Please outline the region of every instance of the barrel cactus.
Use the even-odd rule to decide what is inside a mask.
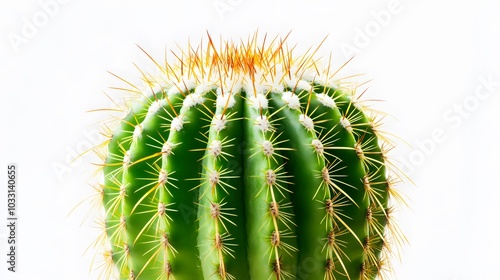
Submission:
[[[119,279],[173,279],[178,280],[215,279],[279,279],[373,279],[384,276],[389,264],[391,233],[397,228],[391,220],[394,177],[386,157],[388,143],[382,135],[376,115],[355,100],[356,86],[336,79],[336,71],[316,58],[314,49],[298,56],[278,37],[268,41],[256,35],[241,43],[215,42],[208,36],[206,44],[172,53],[173,60],[159,63],[152,59],[160,74],[151,75],[141,71],[146,89],[127,83],[134,98],[125,102],[124,114],[107,133],[109,137],[100,153],[103,159],[100,197],[103,207],[103,237],[108,268],[105,278],[110,278],[112,273]]]

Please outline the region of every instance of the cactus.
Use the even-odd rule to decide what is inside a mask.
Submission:
[[[244,43],[222,42],[218,48],[209,35],[207,45],[174,53],[175,61],[161,64],[152,59],[161,74],[154,76],[141,72],[146,85],[144,90],[128,82],[135,97],[126,103],[125,113],[112,130],[106,130],[109,138],[101,147],[103,181],[99,186],[104,212],[104,235],[108,268],[107,277],[115,270],[119,279],[173,279],[178,280],[215,279],[312,279],[373,279],[384,276],[388,269],[390,233],[398,231],[390,218],[393,210],[389,198],[398,196],[393,187],[395,180],[386,157],[388,145],[371,110],[365,109],[355,98],[356,87],[335,79],[336,74],[329,65],[323,68],[313,49],[297,57],[285,43],[286,38],[260,42],[255,34]]]

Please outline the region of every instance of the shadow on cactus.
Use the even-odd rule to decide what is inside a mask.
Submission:
[[[394,201],[400,198],[393,186],[400,178],[387,161],[386,153],[392,145],[380,130],[380,116],[360,103],[355,93],[359,85],[336,78],[337,72],[316,58],[314,48],[302,55],[294,55],[285,38],[260,38],[256,33],[243,43],[215,42],[208,35],[206,43],[173,53],[173,60],[160,63],[152,59],[160,74],[153,76],[142,72],[145,89],[119,78],[130,87],[132,98],[125,103],[124,116],[105,126],[108,139],[96,152],[103,158],[100,197],[103,207],[103,233],[98,244],[105,246],[102,277],[109,278],[149,280],[162,279],[188,280],[205,279],[312,279],[367,279],[384,278],[390,270],[389,260],[394,253],[390,245],[405,241],[392,219]]]

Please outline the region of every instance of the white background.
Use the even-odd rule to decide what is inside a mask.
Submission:
[[[86,111],[112,106],[105,93],[120,100],[120,93],[108,87],[124,85],[107,70],[137,83],[140,75],[133,63],[146,70],[153,66],[135,44],[140,45],[156,58],[162,60],[165,48],[177,49],[175,43],[198,42],[208,31],[215,37],[221,35],[229,39],[245,38],[256,30],[273,35],[291,33],[289,43],[306,48],[328,36],[319,54],[327,57],[332,51],[335,65],[340,66],[352,55],[346,48],[355,49],[356,56],[342,74],[363,73],[362,81],[371,80],[366,98],[381,99],[375,106],[389,113],[385,128],[404,140],[393,153],[393,158],[406,163],[405,169],[415,184],[407,182],[398,186],[408,197],[409,208],[400,210],[398,218],[410,244],[403,248],[400,260],[394,262],[395,272],[391,279],[465,280],[498,279],[498,264],[500,260],[497,224],[500,218],[500,184],[496,176],[500,170],[498,140],[500,133],[500,42],[500,3],[493,1],[372,0],[368,1],[260,1],[238,0],[177,1],[85,1],[26,0],[22,1],[2,1],[0,5],[0,179],[0,279],[13,280],[96,279],[98,273],[89,269],[93,255],[92,249],[84,253],[98,232],[91,219],[84,219],[89,207],[86,202],[72,212],[77,204],[93,192],[87,181],[92,176],[94,157],[88,154],[71,162],[77,154],[96,142],[96,123],[107,114]],[[6,183],[6,166],[13,161],[18,164],[18,273],[7,272]]]

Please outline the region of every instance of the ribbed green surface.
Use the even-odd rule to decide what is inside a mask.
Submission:
[[[386,161],[385,139],[380,139],[378,124],[354,99],[353,89],[343,88],[334,83],[329,69],[323,69],[311,53],[296,57],[292,56],[291,49],[275,38],[268,45],[257,43],[256,37],[239,47],[229,42],[217,49],[210,38],[205,49],[191,47],[175,56],[177,63],[162,65],[155,62],[162,73],[159,78],[145,78],[148,88],[130,105],[130,109],[115,128],[107,143],[103,171],[102,195],[105,212],[105,223],[110,255],[119,279],[134,280],[233,280],[301,279],[306,280],[373,280],[386,274],[391,240],[387,234],[397,232],[390,224],[392,186],[391,171]]]
[[[193,92],[171,95],[160,93],[141,102],[123,119],[108,146],[109,156],[104,169],[105,179],[104,203],[107,213],[107,232],[112,245],[113,257],[123,279],[170,279],[284,279],[374,279],[385,223],[384,213],[387,203],[385,168],[380,150],[369,120],[340,90],[316,85],[311,91],[297,90],[292,93],[269,92],[265,97],[266,106],[254,106],[257,101],[242,90],[233,94],[234,105],[216,106],[217,93],[211,90],[196,96],[201,100],[195,105],[183,101]],[[290,96],[300,101],[299,106],[288,106]],[[367,183],[374,189],[373,195],[368,194]],[[360,146],[370,160],[360,156]],[[323,101],[330,98],[334,105]],[[366,242],[371,238],[378,242]]]

